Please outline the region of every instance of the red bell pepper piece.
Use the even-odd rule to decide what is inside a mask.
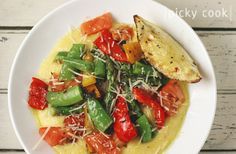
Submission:
[[[28,102],[29,106],[30,106],[35,109],[42,110],[46,108],[48,106],[46,101],[46,97],[48,85],[44,82],[41,80],[34,77],[33,76],[32,81],[30,87],[29,93],[29,97]]]
[[[69,88],[75,86],[80,85],[80,83],[78,81],[82,82],[82,76],[77,76],[75,79],[64,81],[63,82],[59,80],[59,75],[55,73],[52,74],[51,82],[50,80],[48,84],[50,91],[56,92],[60,92],[64,91]],[[56,84],[59,82],[60,82],[60,84]]]
[[[67,116],[64,120],[64,125],[69,128],[70,128],[70,130],[74,135],[81,136],[85,133],[85,114],[84,113],[77,115],[73,115]]]
[[[163,108],[161,106],[159,102],[158,97],[154,97],[151,95],[149,94],[151,93],[145,90],[140,88],[134,87],[132,91],[133,95],[134,93],[134,97],[139,103],[143,103],[141,104],[146,105],[152,108],[153,109],[153,113],[156,120],[157,126],[160,129],[164,126],[165,122],[165,112]]]
[[[92,147],[92,151],[97,153],[100,154],[119,154],[121,153],[120,148],[119,150],[115,143],[111,138],[112,137],[106,136],[102,133],[98,132],[94,132],[84,137],[85,140],[87,144],[91,149]]]
[[[47,131],[43,139],[51,146],[61,145],[65,143],[66,143],[66,139],[69,138],[67,139],[71,138],[68,134],[67,136],[67,131],[64,129],[60,127],[49,127],[51,128],[46,127],[42,127],[39,129],[39,133],[41,136],[45,134],[46,129]],[[50,130],[47,130],[47,129],[48,129]]]
[[[127,57],[125,53],[115,40],[112,38],[112,34],[110,33],[108,29],[106,29],[101,32],[101,36],[97,38],[94,42],[94,43],[101,51],[115,59],[115,60],[123,62],[127,62]]]
[[[167,84],[163,86],[159,92],[161,98],[159,99],[162,99],[162,105],[164,108],[168,116],[172,116],[176,114],[178,110],[184,102],[185,100],[184,92],[183,91],[177,80],[170,80]]]
[[[118,97],[115,107],[115,110],[113,114],[115,120],[114,121],[114,131],[119,139],[124,142],[128,142],[137,136],[137,132],[134,125],[131,121],[128,111],[128,108],[127,103],[126,103],[124,98],[122,97]]]

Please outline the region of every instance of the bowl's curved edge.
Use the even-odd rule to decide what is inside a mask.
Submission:
[[[16,63],[19,56],[25,44],[28,40],[30,35],[36,31],[45,20],[53,14],[58,11],[62,8],[68,5],[69,5],[75,1],[79,1],[77,0],[71,0],[67,2],[66,2],[63,4],[54,9],[47,14],[47,15],[40,19],[25,37],[18,49],[15,56],[11,66],[9,75],[8,80],[9,78],[8,85],[8,111],[10,116],[10,120],[17,138],[20,143],[21,147],[22,146],[26,153],[30,154],[29,150],[28,149],[23,142],[19,133],[16,124],[15,126],[15,121],[12,110],[12,102],[11,98],[12,94],[11,92],[12,86],[12,78],[15,68]]]

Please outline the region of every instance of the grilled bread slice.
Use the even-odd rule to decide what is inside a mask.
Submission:
[[[200,81],[201,77],[200,73],[196,65],[192,59],[188,54],[184,48],[166,32],[156,25],[151,23],[139,16],[135,14],[134,19],[136,26],[137,36],[145,57],[148,62],[152,65],[159,71],[168,77],[172,79],[183,81],[191,82],[192,83]]]

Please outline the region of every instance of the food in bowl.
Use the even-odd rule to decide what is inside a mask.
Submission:
[[[113,22],[111,13],[106,13],[81,24],[80,28],[74,28],[58,42],[56,46],[47,58],[43,61],[36,77],[33,77],[30,85],[28,103],[38,124],[39,129],[39,133],[44,140],[54,149],[56,153],[97,153],[101,154],[122,153],[161,153],[170,145],[177,135],[180,129],[189,105],[188,96],[187,83],[191,83],[200,81],[201,77],[197,67],[184,48],[167,33],[157,26],[136,15],[134,16],[135,26],[127,24]],[[34,150],[38,145],[37,143]]]

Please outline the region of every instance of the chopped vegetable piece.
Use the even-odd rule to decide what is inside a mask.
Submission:
[[[33,95],[29,95],[28,104],[31,108],[39,110],[43,110],[48,107],[48,105],[45,98],[43,97],[40,98]]]
[[[133,28],[127,25],[122,25],[116,28],[111,29],[112,36],[114,40],[118,41],[127,40],[125,41],[131,40],[134,34],[133,29]]]
[[[68,80],[64,82],[65,86],[65,89],[72,88],[70,87],[81,85],[83,77],[82,76],[78,76],[76,77],[72,80]]]
[[[57,115],[65,115],[65,116],[73,114],[78,114],[82,112],[83,112],[83,108],[78,106],[79,105],[75,105],[71,106],[64,106],[54,107],[55,111]]]
[[[102,61],[98,59],[95,59],[94,62],[94,75],[97,76],[101,77],[105,77],[106,73],[106,64]]]
[[[116,89],[116,87],[117,83],[115,79],[116,79],[117,71],[114,66],[114,63],[109,59],[107,59],[106,76],[108,82],[108,86],[106,92],[106,96],[105,94],[104,100],[106,107],[107,112],[111,113],[112,109],[112,106],[114,102],[114,98],[116,97],[114,93],[113,91],[112,93],[112,89]]]
[[[162,104],[168,115],[171,116],[175,115],[177,112],[182,103],[185,101],[185,97],[183,92],[180,86],[176,80],[170,80],[160,91],[160,98],[162,102]]]
[[[92,62],[94,59],[93,54],[92,56],[91,52],[87,52],[83,57],[83,60]]]
[[[74,135],[79,136],[83,136],[85,133],[85,115],[83,112],[82,114],[76,115],[72,115],[68,116],[64,119],[64,123],[65,127],[70,128],[70,130]]]
[[[85,44],[73,44],[72,47],[69,52],[67,57],[77,59],[81,59],[83,55],[85,46]]]
[[[32,81],[30,87],[30,88],[39,87],[46,89],[48,88],[47,82],[46,84],[44,81],[43,81],[35,77],[32,77]]]
[[[64,91],[65,89],[65,83],[64,82],[60,82],[59,79],[59,75],[55,73],[52,73],[51,77],[49,81],[48,86],[49,91],[58,92]]]
[[[62,62],[65,57],[67,57],[68,53],[67,51],[60,51],[62,52],[58,52],[55,58],[55,62],[56,61]]]
[[[155,127],[156,126],[156,122],[155,118],[153,114],[153,109],[151,107],[147,106],[142,106],[142,110],[145,115],[152,126]]]
[[[92,85],[96,83],[96,78],[94,76],[90,75],[85,75],[82,80],[82,86],[84,87],[88,87],[86,86]]]
[[[141,134],[142,142],[147,142],[151,140],[152,138],[152,129],[150,123],[148,121],[147,117],[144,115],[143,115],[137,120],[138,126],[139,124],[139,129]]]
[[[161,102],[158,99],[151,95],[151,93],[145,90],[140,88],[134,87],[132,92],[133,92],[134,97],[138,102],[144,104],[142,105],[146,105],[152,108],[153,109],[153,113],[156,120],[157,126],[160,129],[164,126],[165,122],[165,112],[164,110],[159,103]]]
[[[68,63],[64,63],[62,66],[60,73],[59,80],[62,81],[60,80],[64,81],[74,79],[74,73],[71,72],[75,70],[70,66],[69,65]]]
[[[137,136],[137,132],[135,128],[133,123],[132,123],[129,115],[127,103],[126,103],[124,98],[119,96],[116,103],[115,108],[115,110],[113,114],[115,120],[114,125],[114,131],[119,139],[124,142],[128,142]]]
[[[127,80],[129,79],[123,79],[123,82],[125,82],[124,85],[122,85],[124,88],[123,87],[124,91],[125,95],[126,93],[126,100],[129,100],[128,107],[129,105],[130,113],[132,120],[135,119],[135,120],[141,116],[142,116],[143,113],[142,112],[136,100],[133,99],[132,95],[132,91],[131,91]]]
[[[155,71],[154,67],[153,69],[151,65],[147,65],[139,62],[135,62],[132,66],[133,66],[132,73],[136,75],[146,75],[150,74],[148,75],[153,75],[154,73],[154,69]]]
[[[93,151],[99,154],[120,154],[121,152],[116,146],[115,142],[110,138],[112,137],[106,136],[102,133],[100,132],[93,132],[93,133],[86,136],[85,139],[86,143],[93,149]]]
[[[108,29],[112,27],[112,16],[109,12],[107,13],[106,13],[102,15],[88,21],[81,24],[81,27],[80,27],[83,34],[88,35],[94,34],[105,29]]]
[[[71,80],[63,81],[59,81],[59,75],[58,75],[54,73],[53,72],[52,77],[49,82],[49,91],[56,92],[62,92],[71,87],[80,85],[82,81],[82,77],[80,76],[78,76]]]
[[[128,61],[129,62],[133,64],[134,63],[138,61],[143,57],[143,53],[140,45],[138,42],[132,42],[130,43],[124,44],[123,47],[127,57]]]
[[[51,105],[55,107],[62,106],[68,106],[78,103],[83,100],[83,93],[80,87],[79,86],[76,86],[69,88],[67,91],[63,93],[64,92],[48,92],[46,99],[47,99],[47,100]]]
[[[67,63],[69,66],[84,72],[93,72],[94,68],[94,67],[93,63],[88,61],[76,59],[66,57],[63,61]]]
[[[87,130],[88,131],[94,130],[94,126],[90,117],[88,113],[88,109],[87,106],[84,106],[85,121],[85,127]]]
[[[30,87],[29,94],[28,105],[33,108],[39,110],[43,110],[48,106],[47,103],[46,98],[48,85],[44,82],[41,80],[34,77],[33,76],[32,81]]]
[[[89,98],[87,102],[87,106],[88,108],[89,114],[93,123],[97,129],[103,132],[109,127],[112,123],[113,122],[111,117],[109,116],[101,105],[99,101],[93,98]]]
[[[66,132],[63,128],[59,127],[49,127],[51,128],[46,127],[42,127],[39,129],[39,133],[41,136],[45,135],[43,139],[51,146],[61,145],[65,143],[66,140],[64,140],[70,137],[66,134]],[[45,133],[47,134],[44,134]]]
[[[127,57],[125,53],[124,53],[122,49],[115,41],[112,37],[112,35],[109,31],[109,30],[106,29],[101,32],[101,36],[97,38],[94,42],[94,43],[103,53],[108,55],[115,59],[115,60],[123,62],[127,62]]]
[[[85,88],[87,92],[91,94],[95,94],[96,98],[100,98],[101,96],[101,94],[98,89],[96,85],[95,84],[91,84],[93,85],[90,85],[86,87]]]

